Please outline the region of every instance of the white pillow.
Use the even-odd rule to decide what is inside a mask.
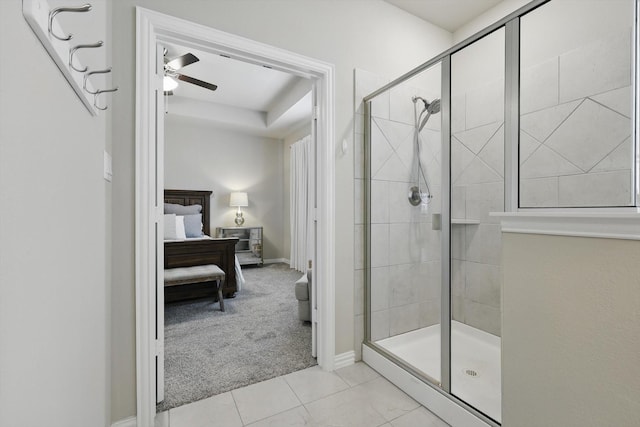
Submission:
[[[179,216],[179,215],[175,217],[176,235],[176,239],[186,239],[186,235],[184,221],[184,216]]]
[[[177,240],[176,227],[176,214],[164,214],[164,240]]]

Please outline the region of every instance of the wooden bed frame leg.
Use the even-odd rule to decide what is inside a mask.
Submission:
[[[222,289],[223,285],[221,282],[221,280],[217,279],[219,280],[216,280],[217,287],[217,291],[220,307],[221,311],[223,312],[225,311],[224,304],[223,294]]]

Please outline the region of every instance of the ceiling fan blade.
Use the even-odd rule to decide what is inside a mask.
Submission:
[[[217,85],[205,82],[201,80],[197,79],[181,74],[177,74],[176,76],[179,80],[183,81],[214,91],[217,89]]]
[[[173,59],[166,63],[166,66],[174,70],[178,70],[186,66],[199,61],[199,59],[194,54],[188,53],[174,59]]]

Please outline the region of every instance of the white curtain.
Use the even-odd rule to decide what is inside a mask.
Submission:
[[[313,182],[312,175],[313,155],[310,135],[291,145],[290,162],[290,235],[291,239],[290,248],[290,267],[305,273],[307,269],[307,260],[311,259],[311,248],[313,236],[313,220],[312,216],[313,202]]]

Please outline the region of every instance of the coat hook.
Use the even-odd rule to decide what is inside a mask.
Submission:
[[[70,40],[73,36],[73,34],[69,34],[65,36],[59,36],[54,33],[52,28],[53,24],[53,20],[55,16],[59,13],[64,12],[86,12],[91,10],[92,6],[89,4],[84,4],[83,6],[77,7],[59,7],[52,9],[49,13],[48,26],[48,30],[49,34],[59,40],[66,41]]]
[[[87,48],[97,48],[103,46],[103,41],[98,41],[98,42],[91,44],[83,44],[72,47],[69,51],[69,66],[74,70],[80,72],[85,72],[88,70],[88,66],[83,69],[76,68],[73,64],[73,57],[75,53],[78,49]]]
[[[94,107],[101,111],[107,110],[108,106],[102,107],[98,106],[97,99],[98,101],[98,96],[102,93],[111,92],[115,92],[120,88],[116,87],[111,89],[97,90],[94,95]]]
[[[84,76],[83,83],[83,88],[87,93],[91,94],[96,95],[98,91],[90,91],[87,87],[87,81],[90,76],[94,74],[97,74],[108,73],[112,71],[111,67],[108,68],[103,70],[98,70],[86,72]]]

